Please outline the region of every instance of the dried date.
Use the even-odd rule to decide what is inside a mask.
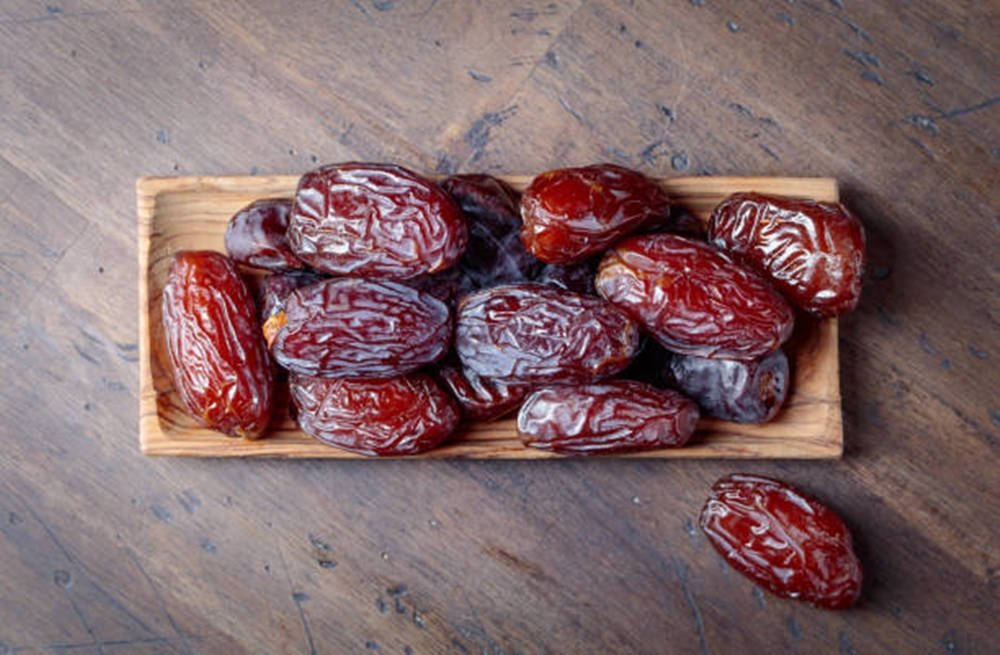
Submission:
[[[600,265],[595,287],[600,295],[638,320],[649,334],[671,351],[704,357],[735,359],[754,359],[774,351],[791,335],[795,315],[786,301],[758,274],[739,265],[723,252],[703,242],[670,234],[654,234],[628,238],[606,254]]]
[[[635,381],[618,380],[577,387],[550,387],[531,393],[518,414],[517,427],[520,438],[526,446],[575,455],[591,455],[682,446],[691,438],[699,416],[696,404],[678,393]]]
[[[548,263],[564,265],[577,263],[602,252],[622,237],[637,230],[669,221],[670,204],[667,196],[660,186],[640,173],[613,164],[601,164],[578,168],[570,168],[550,171],[535,178],[523,195],[521,201],[522,228],[521,239],[529,251],[537,258]]]
[[[713,485],[710,497],[701,513],[700,524],[709,541],[731,566],[761,587],[780,597],[801,600],[823,609],[846,609],[857,601],[862,587],[862,568],[853,548],[852,535],[838,515],[823,504],[781,481],[755,475],[733,474],[719,480]]]
[[[270,347],[278,330],[284,321],[283,313],[286,300],[295,289],[324,280],[326,276],[310,271],[286,271],[270,274],[264,278],[258,291],[258,302],[259,314],[266,343]]]
[[[272,410],[273,382],[272,371],[260,332],[253,302],[232,261],[221,253],[210,251],[181,251],[173,258],[163,292],[162,311],[164,334],[175,386],[188,412],[208,427],[232,436],[254,438],[261,436],[268,424]]]
[[[771,420],[783,405],[787,393],[789,381],[789,362],[783,351],[780,349],[760,359],[746,361],[702,358],[690,356],[676,355],[669,361],[669,375],[673,386],[697,402],[706,413],[717,418],[744,423],[761,423]]]
[[[352,278],[333,278],[295,290],[287,299],[284,310],[274,317],[281,324],[272,346],[273,355],[280,365],[294,372],[310,376],[364,378],[396,376],[411,372],[444,356],[450,345],[452,322],[449,308],[438,299],[398,282]]]
[[[547,383],[587,383],[618,373],[628,365],[638,345],[638,326],[623,313],[602,300],[535,283],[526,283],[491,288],[465,296],[459,304],[455,341],[456,350],[465,368],[481,376],[508,383],[540,384]]]
[[[510,384],[481,377],[462,366],[442,366],[435,374],[442,385],[457,401],[466,420],[488,422],[502,417],[517,408],[531,387],[521,384]]]
[[[291,396],[297,411],[297,422],[304,432],[327,444],[361,454],[375,456],[398,456],[419,454],[437,446],[452,434],[459,422],[459,413],[454,400],[427,375],[416,373],[385,379],[329,379],[292,375],[290,381]]]
[[[852,212],[840,204],[741,192],[731,196],[715,208],[709,223],[709,241],[731,253],[736,259],[760,271],[794,304],[816,315],[832,316],[852,311],[856,307],[860,294],[865,258],[865,235],[861,223]]]
[[[527,281],[533,278],[542,264],[526,250],[519,237],[521,226],[518,194],[502,181],[488,175],[476,174],[450,176],[440,185],[454,197],[467,217],[469,235],[467,248],[458,265],[474,289],[485,288],[502,284]]]
[[[294,251],[299,258],[318,270],[336,275],[404,279],[437,272],[455,264],[464,251],[468,236],[466,222],[461,210],[451,197],[437,185],[409,170],[395,165],[352,162],[325,166],[304,174],[299,183],[288,228],[288,237]]]
[[[225,249],[236,262],[248,266],[274,270],[297,269],[302,268],[303,264],[292,250],[286,234],[292,206],[292,200],[279,198],[256,200],[239,211],[229,220],[224,237]]]

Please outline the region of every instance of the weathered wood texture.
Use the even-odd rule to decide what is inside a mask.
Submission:
[[[997,460],[1000,438],[997,235],[1000,111],[996,3],[891,0],[485,2],[374,0],[279,2],[105,0],[5,1],[0,8],[0,376],[0,652],[145,653],[987,653],[996,651],[1000,542]],[[420,170],[522,173],[607,159],[659,176],[678,174],[830,176],[868,226],[872,275],[857,313],[841,320],[840,340],[846,457],[832,462],[569,460],[523,462],[210,460],[142,457],[136,445],[138,372],[134,178],[140,174],[282,174],[344,159],[396,160]],[[779,476],[816,494],[841,512],[854,530],[869,579],[859,608],[828,614],[765,595],[722,563],[692,523],[712,481],[736,469]]]
[[[139,441],[144,454],[190,456],[359,458],[364,456],[325,445],[303,433],[289,416],[287,394],[278,394],[272,426],[266,438],[253,440],[235,439],[205,428],[189,416],[172,384],[162,327],[162,292],[173,255],[184,249],[210,249],[224,252],[223,236],[230,217],[249,203],[265,197],[293,197],[298,176],[203,177],[144,177],[137,181],[139,296]],[[836,317],[822,321],[800,320],[786,348],[792,364],[791,392],[777,418],[763,425],[745,425],[704,417],[688,446],[633,453],[628,457],[679,458],[839,458],[843,453],[843,439]],[[839,198],[836,181],[828,178],[697,177],[674,177],[660,182],[674,202],[706,223],[713,207],[733,192],[751,191],[835,201]],[[415,458],[528,459],[561,457],[551,452],[524,447],[518,439],[513,417],[498,421],[463,425],[447,444]],[[525,176],[503,177],[515,189],[523,192],[532,178]]]

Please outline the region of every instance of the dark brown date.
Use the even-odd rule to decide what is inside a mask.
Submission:
[[[435,374],[443,386],[457,400],[465,420],[486,422],[495,420],[516,409],[530,389],[529,385],[509,384],[482,377],[460,366],[442,366]]]
[[[709,239],[711,243],[732,253],[736,259],[763,273],[793,304],[816,315],[831,316],[853,311],[860,296],[865,258],[865,235],[861,223],[852,212],[840,204],[741,192],[731,196],[715,208],[709,223]]]
[[[548,383],[587,383],[618,373],[628,365],[638,345],[638,329],[636,324],[624,314],[599,298],[586,296],[535,283],[527,283],[490,288],[468,295],[460,301],[456,328],[455,347],[464,367],[478,375],[507,383],[539,384]]]
[[[409,170],[395,165],[352,162],[325,166],[307,173],[300,180],[288,229],[288,237],[294,251],[299,258],[318,270],[336,275],[404,279],[440,271],[456,263],[465,249],[468,234],[465,219],[460,208],[448,194],[437,185]]]
[[[554,286],[585,295],[596,295],[594,282],[600,258],[599,257],[576,264],[566,266],[551,264],[545,264],[539,271],[535,279],[537,282]]]
[[[310,271],[286,271],[271,274],[265,277],[258,290],[258,301],[259,315],[266,343],[270,346],[280,326],[275,323],[280,322],[284,319],[269,320],[283,312],[285,303],[288,297],[295,289],[324,280],[326,276]]]
[[[459,413],[454,400],[427,375],[416,373],[385,379],[323,379],[292,374],[290,381],[291,396],[297,411],[297,421],[303,431],[327,444],[365,455],[380,456],[398,456],[418,454],[434,448],[452,434],[459,422]]]
[[[676,355],[669,361],[669,376],[673,386],[697,402],[705,413],[722,419],[744,423],[762,423],[771,420],[783,405],[787,393],[789,381],[789,362],[783,351],[778,350],[760,359],[746,361],[702,358],[690,356]]]
[[[755,475],[733,474],[721,479],[714,484],[709,498],[700,515],[700,525],[711,543],[728,563],[759,586],[780,597],[801,600],[823,609],[846,609],[857,601],[862,587],[862,568],[853,548],[853,540],[849,530],[838,515],[823,504],[781,481]]]
[[[225,247],[229,254],[236,262],[248,266],[274,270],[297,269],[302,268],[303,264],[291,249],[286,233],[292,206],[292,200],[279,198],[257,200],[238,211],[230,220],[227,226],[224,238]]]
[[[640,173],[613,164],[600,164],[591,166],[550,171],[535,178],[523,195],[521,201],[522,228],[520,237],[530,253],[542,261],[562,265],[578,263],[603,251],[627,234],[668,221],[670,206],[667,195],[660,186]]]
[[[297,289],[287,299],[284,310],[273,317],[281,324],[272,346],[273,355],[280,365],[294,372],[309,376],[367,378],[403,375],[442,358],[449,349],[452,325],[450,311],[444,303],[430,295],[393,281],[352,278],[334,278]]]
[[[210,428],[237,437],[258,438],[267,427],[272,411],[272,371],[261,335],[252,300],[232,261],[221,253],[210,251],[183,251],[174,256],[163,292],[162,313],[165,340],[176,388],[189,413]]]
[[[465,274],[461,267],[454,266],[437,273],[410,278],[401,282],[413,288],[427,293],[440,300],[453,309],[462,295],[471,291],[475,288],[472,282]]]
[[[578,387],[550,387],[531,393],[518,414],[517,427],[520,438],[526,446],[575,455],[591,455],[682,446],[690,439],[699,417],[697,405],[680,394],[635,381],[618,380]]]
[[[542,264],[526,250],[519,237],[521,226],[518,194],[502,181],[488,175],[470,174],[450,176],[440,185],[454,197],[467,217],[469,236],[467,248],[458,265],[474,289],[485,288],[502,284],[527,281],[533,278]]]
[[[638,320],[649,334],[670,351],[712,358],[754,359],[774,351],[791,335],[795,315],[786,301],[758,274],[735,263],[728,255],[704,242],[669,234],[654,234],[627,238],[606,254],[600,265],[595,287],[600,295]]]

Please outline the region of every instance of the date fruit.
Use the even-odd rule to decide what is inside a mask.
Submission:
[[[542,264],[526,250],[519,237],[521,226],[518,194],[504,182],[488,175],[479,174],[453,175],[440,184],[459,204],[467,219],[469,235],[467,248],[458,265],[470,282],[473,289],[485,288],[502,284],[526,281],[532,279]]]
[[[292,206],[292,200],[279,198],[257,200],[238,211],[230,220],[227,226],[224,238],[225,247],[232,259],[243,265],[274,270],[298,269],[304,266],[291,249],[286,233]]]
[[[448,193],[432,182],[405,168],[387,164],[350,162],[320,167],[303,175],[299,183],[288,228],[288,238],[296,255],[315,269],[335,275],[405,279],[446,269],[457,262],[465,249],[468,235],[465,219],[461,210]]]
[[[861,223],[853,213],[841,204],[740,192],[731,196],[715,208],[709,223],[709,241],[729,252],[739,261],[763,273],[793,304],[816,315],[833,316],[852,311],[856,306],[860,295],[865,257],[865,234]]]
[[[784,298],[756,273],[739,265],[723,252],[703,242],[670,234],[653,234],[627,238],[606,254],[599,268],[596,284],[599,295],[637,319],[648,333],[670,351],[704,357],[735,359],[754,359],[774,351],[791,335],[795,314]]]
[[[384,379],[326,379],[295,375],[290,378],[291,397],[297,410],[297,422],[304,432],[329,445],[366,455],[379,456],[397,456],[418,454],[434,448],[452,434],[459,422],[459,412],[454,400],[427,375],[416,373],[409,375]]]
[[[296,289],[326,279],[326,276],[310,271],[296,271],[275,272],[265,277],[260,286],[258,293],[258,304],[262,330],[266,343],[270,347],[279,329],[284,323],[285,317],[283,313],[285,302],[290,294]]]
[[[279,364],[291,371],[308,376],[360,378],[389,377],[406,374],[443,357],[449,349],[452,326],[450,310],[444,303],[430,295],[395,281],[352,278],[334,278],[294,290],[287,300],[284,311],[274,316],[281,325],[272,345],[273,355]]]
[[[529,385],[517,384],[509,384],[482,377],[460,366],[442,366],[435,374],[442,385],[457,400],[465,420],[486,422],[496,420],[517,408],[530,389]]]
[[[554,170],[540,175],[533,180],[521,199],[521,213],[524,224],[521,231],[521,239],[529,251],[537,258],[548,263],[564,265],[577,263],[602,252],[625,235],[669,220],[670,204],[667,196],[660,186],[639,172],[611,164],[601,164],[584,167]]]
[[[743,423],[762,423],[771,420],[783,405],[787,393],[789,380],[789,363],[784,351],[780,349],[760,359],[746,361],[704,358],[680,355],[673,356],[669,363],[669,375],[673,386],[697,402],[705,413],[718,418]]]
[[[589,455],[682,446],[692,435],[699,416],[697,405],[680,394],[635,381],[617,380],[578,387],[548,387],[532,393],[522,406],[517,418],[517,429],[522,442],[527,446],[566,454]]]
[[[507,383],[539,384],[550,383],[587,383],[618,373],[628,365],[638,347],[638,326],[623,313],[599,298],[586,296],[535,283],[525,283],[490,288],[465,296],[459,303],[455,340],[455,347],[464,367],[478,375]]]
[[[759,586],[780,597],[801,600],[823,609],[846,609],[857,601],[862,587],[862,568],[853,548],[852,536],[840,517],[828,507],[781,481],[754,475],[734,474],[722,478],[713,485],[710,497],[701,512],[700,525],[711,543],[728,563]]]
[[[216,251],[183,251],[176,254],[171,264],[163,292],[162,311],[164,334],[175,386],[189,413],[208,427],[232,436],[254,438],[261,436],[268,424],[272,412],[273,381],[272,370],[261,335],[253,302],[231,259]]]

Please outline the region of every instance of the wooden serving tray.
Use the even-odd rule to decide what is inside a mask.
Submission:
[[[234,439],[204,428],[186,414],[169,376],[161,319],[161,295],[172,256],[183,249],[212,249],[224,252],[223,235],[229,218],[240,208],[261,197],[293,197],[298,180],[296,176],[247,176],[243,177],[142,177],[137,180],[140,361],[139,430],[142,453],[152,455],[224,457],[355,458],[364,457],[325,445],[301,432],[287,414],[288,395],[279,391],[272,429],[266,438],[251,440]],[[786,349],[792,365],[792,383],[787,403],[775,419],[764,425],[745,425],[708,418],[701,420],[689,446],[636,453],[622,457],[665,458],[839,458],[843,449],[838,363],[838,324],[836,318],[819,321],[800,320]],[[823,178],[712,177],[680,177],[659,180],[673,201],[705,221],[714,206],[731,192],[750,191],[837,201],[837,180]],[[560,456],[520,445],[513,418],[494,422],[464,425],[449,443],[416,458],[533,459]],[[503,178],[520,191],[529,183],[530,176]]]

